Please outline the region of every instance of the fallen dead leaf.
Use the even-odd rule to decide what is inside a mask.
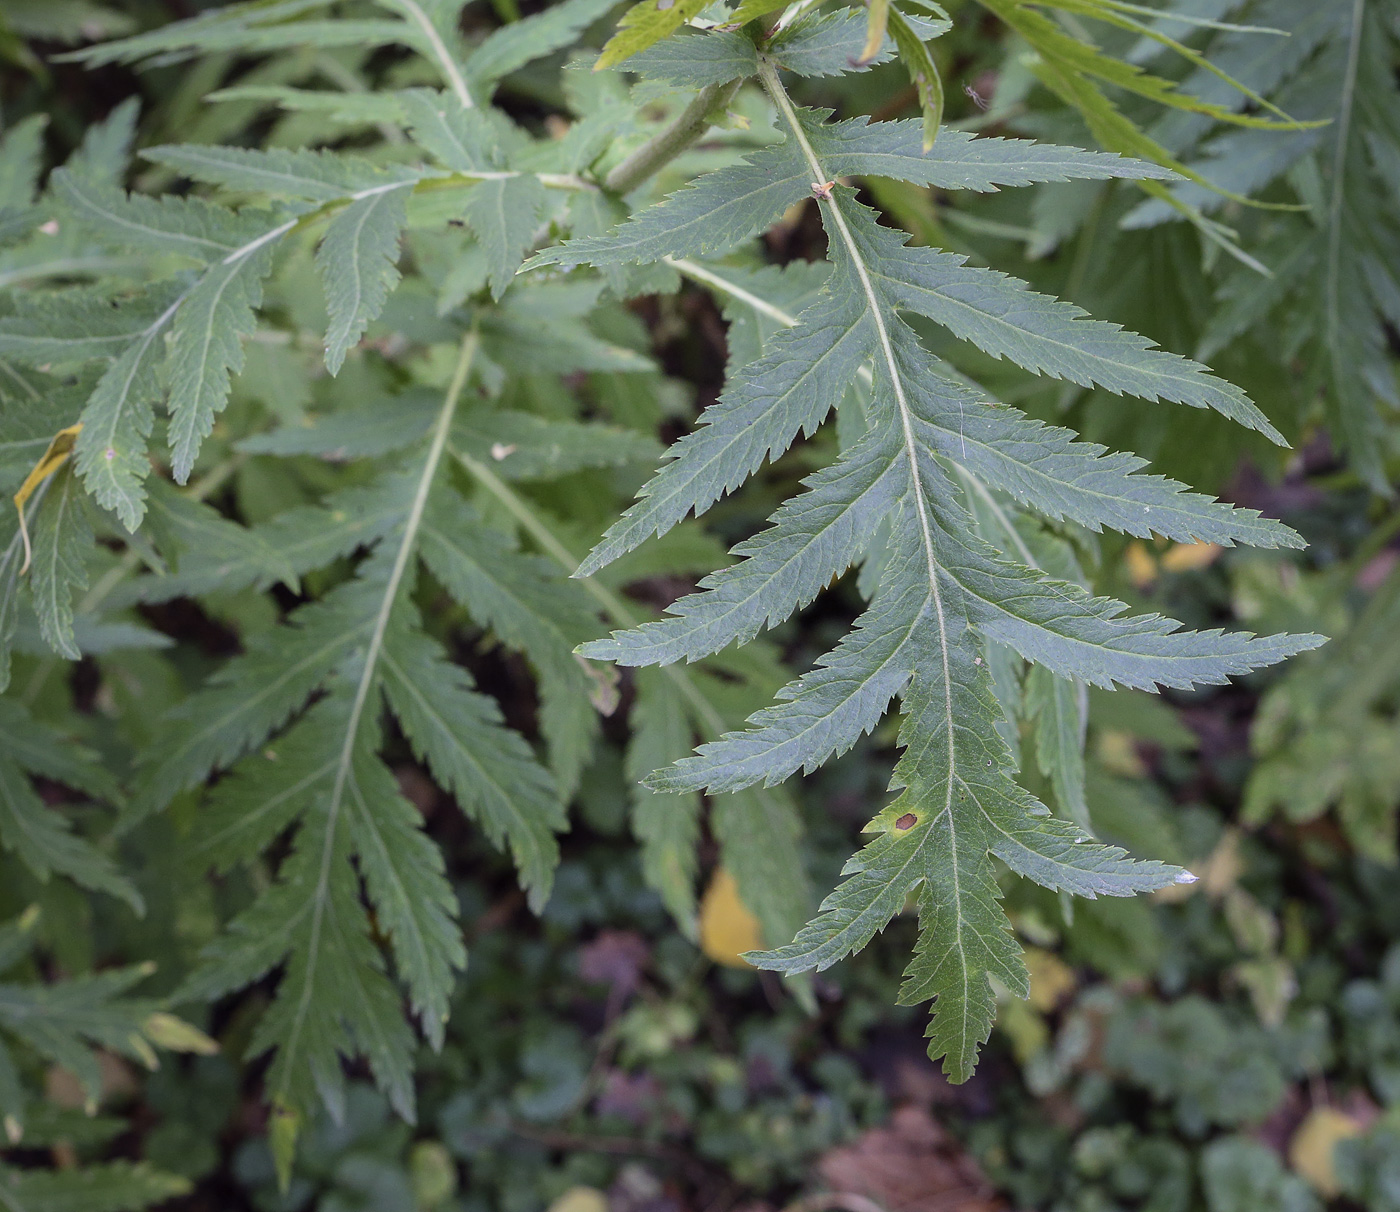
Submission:
[[[1132,734],[1121,730],[1103,729],[1097,736],[1096,752],[1101,764],[1111,773],[1132,779],[1144,777],[1148,771],[1136,748],[1136,740]]]
[[[650,950],[642,936],[634,931],[606,929],[590,942],[580,947],[578,953],[578,969],[580,977],[587,982],[607,985],[613,997],[624,1002],[640,985],[642,971],[650,957]]]
[[[1341,1193],[1334,1162],[1336,1146],[1342,1141],[1361,1134],[1363,1126],[1356,1118],[1332,1106],[1319,1106],[1310,1111],[1293,1136],[1289,1146],[1288,1155],[1291,1168],[1309,1183],[1324,1198],[1331,1199]]]
[[[1170,572],[1194,571],[1208,567],[1218,559],[1222,552],[1222,547],[1213,543],[1176,544],[1161,556],[1160,563],[1162,568]]]
[[[140,1083],[133,1067],[122,1058],[106,1050],[99,1050],[96,1054],[101,1080],[100,1103],[129,1098],[140,1091]],[[51,1065],[45,1073],[45,1093],[51,1103],[65,1109],[88,1109],[87,1094],[78,1079],[72,1072],[58,1065]],[[97,1110],[94,1104],[90,1110]]]
[[[1229,827],[1223,833],[1215,849],[1203,864],[1196,865],[1193,869],[1200,877],[1200,890],[1213,898],[1222,897],[1235,886],[1243,870],[1243,861],[1240,854],[1240,831]]]
[[[1124,563],[1129,579],[1138,590],[1147,590],[1155,580],[1157,573],[1157,564],[1155,559],[1141,540],[1135,540],[1130,542],[1124,552]]]
[[[1025,947],[1024,958],[1029,974],[1029,1003],[1035,1010],[1046,1013],[1054,1009],[1065,995],[1073,991],[1077,984],[1077,979],[1072,969],[1053,953],[1037,947]]]
[[[853,1143],[831,1151],[817,1164],[820,1175],[835,1191],[859,1195],[876,1202],[887,1212],[1007,1212],[1008,1206],[996,1193],[975,1162],[950,1135],[922,1107],[904,1106],[895,1111],[888,1125],[868,1131]]]
[[[742,956],[745,951],[761,949],[763,945],[759,922],[740,898],[736,881],[726,869],[718,868],[702,898],[699,919],[701,949],[711,960],[730,967],[745,968],[752,967]]]

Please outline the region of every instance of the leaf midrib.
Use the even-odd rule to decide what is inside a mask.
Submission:
[[[456,369],[449,384],[401,539],[372,630],[361,673],[346,725],[345,736],[337,762],[326,819],[325,834],[312,898],[312,918],[307,945],[307,976],[298,999],[284,1046],[284,1057],[295,1055],[312,996],[317,958],[329,900],[330,880],[335,851],[336,829],[352,764],[360,722],[376,680],[375,673],[398,591],[415,550],[418,530],[426,508],[429,493],[447,443],[451,422],[469,375],[480,338],[474,325],[463,339]],[[284,1082],[291,1066],[282,1069]]]
[[[184,232],[173,232],[128,219],[108,211],[82,190],[69,186],[67,201],[71,204],[76,202],[102,222],[112,227],[138,232],[147,237],[165,241],[179,242],[195,246],[203,246],[224,254],[233,251],[236,246],[225,242]]]
[[[838,196],[831,195],[826,205],[858,276],[877,330],[881,353],[889,375],[900,417],[913,498],[920,528],[930,587],[930,601],[938,626],[940,659],[942,664],[947,755],[946,794],[942,813],[946,815],[953,858],[951,895],[956,925],[955,943],[964,961],[964,981],[967,976],[962,931],[964,917],[960,873],[957,861],[957,828],[952,806],[954,781],[957,777],[957,758],[947,622],[941,597],[928,510],[917,465],[917,448],[913,431],[913,420],[881,307],[869,271],[842,214]],[[826,173],[806,138],[796,114],[771,62],[760,56],[760,76],[767,90],[782,112],[818,183],[827,180]],[[966,1015],[966,997],[962,1004]]]

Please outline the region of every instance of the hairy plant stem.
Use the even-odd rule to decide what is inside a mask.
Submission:
[[[669,125],[628,156],[607,175],[604,182],[605,188],[619,194],[627,194],[702,137],[712,125],[710,116],[716,109],[726,106],[744,81],[737,79],[726,83],[708,85],[701,89],[682,113]]]

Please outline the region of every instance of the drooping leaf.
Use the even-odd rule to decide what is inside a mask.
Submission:
[[[1061,677],[1145,687],[1213,682],[1314,646],[1318,636],[1251,637],[1187,632],[1156,616],[1125,617],[1124,606],[1006,557],[979,538],[946,467],[969,459],[956,441],[938,441],[929,426],[965,432],[964,417],[995,417],[999,411],[939,372],[900,313],[919,312],[990,353],[1031,371],[1216,410],[1279,438],[1269,421],[1240,393],[1188,361],[944,253],[909,247],[838,185],[821,203],[835,269],[818,301],[770,339],[766,353],[742,367],[707,425],[681,445],[640,506],[606,537],[580,571],[591,572],[730,490],[804,431],[811,433],[872,358],[875,366],[862,435],[774,515],[772,528],[735,549],[742,561],[711,576],[666,619],[584,646],[584,654],[640,665],[695,659],[784,619],[856,560],[864,536],[888,520],[891,546],[870,605],[844,640],[739,730],[645,780],[652,790],[729,792],[777,783],[849,749],[900,695],[905,715],[895,784],[904,793],[871,824],[882,836],[847,865],[849,877],[793,942],[752,958],[786,973],[823,968],[866,944],[917,890],[923,931],[901,997],[935,1000],[929,1048],[956,1081],[968,1077],[996,1007],[991,978],[1024,993],[1025,973],[1000,911],[990,854],[1047,887],[1089,897],[1150,890],[1184,877],[1176,867],[1134,862],[1049,813],[1017,784],[986,653],[993,642]],[[830,131],[792,107],[771,68],[762,77],[786,123],[806,179],[836,180]],[[692,252],[615,237],[582,241],[574,259],[604,262]],[[1202,517],[1223,518],[1214,503],[1177,497],[1176,486],[1145,480],[1143,488]],[[1056,515],[1059,495],[1020,481],[1025,501]],[[1113,493],[1137,492],[1124,464]],[[1103,456],[1090,447],[1085,471]],[[846,171],[863,171],[855,153]]]

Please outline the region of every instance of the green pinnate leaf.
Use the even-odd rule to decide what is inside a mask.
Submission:
[[[992,468],[980,436],[1000,428],[999,454],[1025,419],[997,408],[941,372],[900,313],[919,312],[989,353],[1038,373],[1220,412],[1282,440],[1244,395],[1189,361],[949,254],[909,246],[839,185],[818,191],[835,269],[817,301],[772,335],[763,354],[739,367],[724,399],[580,570],[589,573],[711,503],[824,419],[852,383],[869,376],[870,389],[843,455],[775,513],[772,527],[734,550],[741,562],[709,577],[666,618],[584,646],[585,655],[644,665],[700,658],[790,616],[861,554],[859,537],[888,527],[890,555],[876,566],[871,604],[838,646],[738,729],[644,780],[652,791],[720,793],[776,784],[847,750],[878,723],[896,695],[903,701],[902,756],[893,784],[904,792],[871,826],[882,835],[849,863],[844,882],[792,942],[752,958],[785,973],[825,967],[863,946],[917,893],[923,928],[901,999],[934,1000],[929,1049],[956,1081],[967,1078],[996,1011],[992,980],[1023,994],[1026,976],[1000,911],[991,855],[1048,888],[1084,896],[1129,895],[1188,878],[1178,868],[1136,861],[1091,839],[1082,824],[1058,820],[1017,784],[988,654],[1004,647],[1037,666],[1036,675],[1142,687],[1213,683],[1317,645],[1319,636],[1264,637],[1188,631],[1159,616],[1128,616],[1125,606],[1003,555],[978,536],[959,483],[981,486],[970,464]],[[1234,525],[1277,543],[1295,542],[1288,532],[1182,493],[1173,482],[1134,477],[1139,465],[1037,430],[1038,439],[993,477],[1032,507],[1060,517],[1070,500],[1095,525],[1151,526],[1127,505],[1141,491],[1188,527]],[[862,163],[831,130],[793,108],[771,67],[761,73],[810,180],[831,181]],[[604,241],[583,241],[579,259],[677,254],[686,251]],[[828,359],[825,389],[795,390],[801,374]],[[1070,761],[1059,781],[1067,809],[1079,809]],[[1054,459],[1059,473],[1031,486],[1041,455]],[[878,156],[881,135],[851,131]],[[695,276],[724,288],[724,277],[707,272]],[[1107,492],[1090,507],[1089,484]],[[965,445],[971,415],[974,455]]]
[[[0,355],[30,366],[56,365],[66,366],[119,357],[153,331],[161,329],[159,323],[178,298],[178,292],[167,283],[138,294],[114,297],[109,292],[83,288],[29,294],[21,298],[14,312],[0,321]]]
[[[702,11],[706,0],[642,0],[627,11],[619,22],[617,31],[604,47],[594,68],[601,69],[613,66],[646,49],[672,33]]]
[[[631,829],[641,846],[641,863],[648,885],[658,891],[666,907],[688,936],[695,937],[697,927],[695,886],[699,871],[696,846],[700,836],[701,806],[699,793],[675,796],[655,792],[645,785],[646,776],[686,756],[692,745],[692,726],[674,685],[657,670],[641,669],[637,678],[637,712],[626,756],[627,777],[631,783]]]
[[[158,316],[132,340],[101,377],[82,412],[83,429],[75,445],[74,456],[79,473],[98,504],[115,512],[129,531],[135,531],[144,519],[146,494],[143,484],[150,471],[146,445],[154,423],[154,403],[161,394],[159,371],[165,355],[162,316]]]
[[[43,134],[47,121],[45,115],[35,114],[9,127],[0,141],[0,206],[0,214],[10,218],[17,217],[33,203],[42,166],[43,146]]]
[[[187,1179],[158,1169],[145,1163],[110,1162],[76,1169],[53,1171],[0,1169],[0,1177],[16,1204],[32,1212],[130,1212],[166,1202],[190,1193],[191,1185]]]
[[[464,172],[480,172],[496,168],[500,155],[497,136],[489,121],[480,109],[464,105],[462,101],[449,93],[423,89],[411,89],[398,94],[397,101],[416,144],[447,168]]]
[[[142,149],[142,157],[175,170],[190,179],[238,191],[248,191],[273,197],[328,203],[391,184],[395,176],[411,182],[417,176],[410,170],[394,169],[391,175],[365,159],[322,150],[277,148],[264,149],[176,144]]]
[[[702,33],[680,34],[661,40],[627,59],[625,70],[649,79],[663,80],[680,87],[699,88],[753,75],[757,71],[758,55],[754,42],[742,33],[722,30]]]
[[[1065,816],[1087,832],[1092,829],[1085,793],[1084,741],[1087,722],[1087,695],[1083,683],[1056,677],[1040,666],[1031,670],[1026,680],[1026,712],[1034,720],[1036,760],[1041,770],[1050,776],[1057,804]]]
[[[87,503],[71,463],[57,471],[48,483],[34,521],[32,539],[33,549],[29,572],[33,604],[43,638],[56,651],[72,661],[82,657],[73,632],[73,595],[87,586],[86,559],[93,545],[93,532],[87,514]]]
[[[451,790],[464,810],[479,823],[495,845],[509,846],[533,905],[540,908],[548,896],[559,852],[555,836],[567,822],[555,785],[520,735],[504,727],[497,704],[471,687],[463,671],[449,663],[436,645],[425,636],[406,633],[389,637],[384,654],[385,692],[411,743],[443,786]]]
[[[234,260],[217,262],[192,289],[176,313],[172,327],[167,373],[169,383],[170,439],[173,474],[178,484],[187,481],[204,438],[212,431],[216,415],[226,407],[232,375],[243,367],[243,340],[252,333],[262,293],[262,281],[271,269],[273,245],[267,244]]]
[[[458,923],[456,895],[447,880],[442,852],[422,831],[418,810],[403,797],[389,768],[375,755],[372,735],[356,739],[342,790],[349,833],[380,928],[387,934],[398,971],[409,990],[411,1003],[431,1045],[441,1048],[454,973],[465,966],[466,956]],[[332,806],[338,788],[331,783]]]
[[[550,55],[574,43],[582,31],[614,8],[615,0],[564,0],[523,19],[509,23],[494,31],[472,50],[466,61],[466,70],[472,81],[488,87],[501,78],[532,62]]]
[[[1069,548],[1075,527],[1230,546],[1301,547],[1292,529],[1149,472],[1145,462],[1041,421],[1049,381],[1102,394],[1063,417],[1102,426],[1114,394],[1214,411],[1276,441],[1320,393],[1333,396],[1372,484],[1384,481],[1376,397],[1391,398],[1384,331],[1400,322],[1390,226],[1363,203],[1400,180],[1385,142],[1276,121],[1295,73],[1340,73],[1349,95],[1389,97],[1390,36],[1378,20],[1305,22],[1278,67],[1232,58],[1222,68],[1101,0],[987,0],[1036,52],[1026,64],[1116,155],[939,128],[943,91],[928,43],[950,26],[935,4],[777,12],[767,0],[703,14],[687,0],[633,6],[598,64],[705,93],[649,150],[695,147],[673,170],[724,163],[628,218],[648,155],[609,177],[612,145],[651,135],[639,110],[658,90],[583,71],[515,76],[509,113],[488,103],[499,81],[572,43],[609,5],[569,0],[491,31],[456,0],[389,0],[350,16],[322,0],[260,0],[80,53],[87,62],[255,63],[194,128],[214,144],[258,139],[269,108],[292,112],[262,146],[161,146],[138,182],[189,181],[155,198],[120,188],[136,112],[125,106],[40,193],[37,125],[0,148],[1,287],[0,376],[0,470],[18,484],[54,433],[82,424],[73,457],[29,504],[36,567],[25,577],[19,515],[0,515],[0,662],[46,638],[67,656],[90,655],[113,699],[160,702],[160,719],[111,722],[105,696],[90,724],[111,751],[146,735],[114,839],[96,843],[38,796],[36,777],[119,804],[121,788],[62,732],[0,703],[0,844],[35,875],[140,902],[112,858],[159,829],[145,818],[179,798],[179,864],[218,872],[243,899],[175,996],[208,1001],[258,985],[250,1054],[266,1054],[274,1158],[285,1183],[301,1126],[347,1112],[347,1062],[360,1060],[400,1115],[413,1118],[416,1035],[439,1047],[456,977],[466,962],[453,875],[433,831],[475,829],[512,859],[531,909],[547,904],[575,791],[589,809],[632,709],[623,762],[642,875],[686,933],[696,934],[695,888],[711,841],[762,931],[755,964],[795,976],[839,962],[915,903],[921,926],[901,998],[933,1002],[929,1049],[958,1081],[969,1075],[1001,997],[1028,989],[1019,948],[999,903],[1004,867],[1066,897],[1127,896],[1191,878],[1092,838],[1083,751],[1086,687],[1215,685],[1316,645],[1319,637],[1196,631],[1090,591]],[[1306,192],[1315,225],[1281,211],[1269,250],[1296,243],[1282,282],[1252,292],[1230,283],[1219,340],[1261,332],[1301,281],[1312,284],[1323,324],[1277,333],[1290,365],[1317,347],[1317,370],[1255,403],[1207,368],[946,248],[967,231],[988,263],[1003,236],[1041,253],[1081,221],[1051,196],[963,208],[949,193],[1097,181],[1095,221],[1119,214],[1113,180],[1138,181],[1152,198],[1128,226],[1182,214],[1219,246],[1235,237],[1205,215],[1209,185]],[[847,752],[899,710],[895,801],[874,812],[873,836],[813,917],[797,799],[779,784]],[[729,324],[726,380],[619,521],[609,507],[662,454],[652,434],[683,428],[690,400],[646,349],[667,324],[622,300],[684,282],[717,293]],[[93,1045],[136,1054],[132,968],[29,999],[0,1029],[99,1088]],[[921,118],[880,123],[794,107],[777,73],[818,79],[898,56],[912,72]],[[794,678],[759,633],[785,624],[840,579],[867,604],[806,672]],[[234,656],[122,654],[166,638],[117,613],[185,597],[238,636]],[[769,492],[799,484],[756,532],[740,507],[719,528],[743,536],[729,559],[691,522],[775,461]],[[746,242],[801,206],[825,228],[826,258],[777,268]],[[305,269],[318,241],[330,378],[311,374]],[[222,460],[182,492],[146,454],[165,402],[174,479],[184,484],[217,423]],[[1149,40],[1118,61],[1079,35],[1082,17]],[[1104,297],[1082,258],[1032,266],[1037,284],[1072,268],[1075,298]],[[517,278],[522,257],[570,227],[579,234],[529,264],[605,271]],[[1057,817],[1017,782],[1023,740],[1052,790]],[[1197,69],[1182,88],[1145,68],[1155,42]],[[756,123],[705,138],[713,92]],[[24,675],[42,711],[63,709],[47,660]],[[25,1103],[15,1061],[0,1047],[0,1112]],[[1111,89],[1173,111],[1149,128],[1111,102]],[[1042,119],[1040,96],[1025,92],[998,127]],[[1328,146],[1341,183],[1328,200],[1317,150]],[[1252,812],[1277,802],[1278,772],[1255,789]],[[24,955],[19,928],[0,932],[0,960]],[[95,528],[88,495],[131,533]],[[405,48],[380,91],[381,47]],[[1209,124],[1237,119],[1249,135],[1216,139]],[[915,214],[921,245],[890,226]],[[349,358],[373,323],[374,350]],[[1327,806],[1308,782],[1306,811]]]
[[[172,254],[206,264],[228,256],[262,235],[270,225],[265,214],[239,214],[199,199],[164,196],[159,199],[126,193],[114,185],[61,168],[52,175],[53,192],[74,220],[95,234],[136,251]]]
[[[0,844],[17,855],[40,880],[47,881],[54,873],[66,877],[84,887],[119,897],[139,913],[143,907],[141,897],[109,856],[75,832],[69,819],[43,802],[31,783],[29,775],[40,775],[97,798],[112,798],[117,794],[115,783],[98,764],[95,755],[38,721],[16,702],[0,699],[0,831]]]
[[[463,215],[480,242],[487,259],[489,281],[493,298],[499,299],[511,282],[527,250],[534,240],[546,199],[546,190],[537,177],[524,174],[482,181],[472,188],[467,196]]]
[[[858,9],[844,8],[810,15],[777,32],[769,44],[769,51],[781,67],[804,77],[838,76],[851,71],[861,71],[888,61],[898,50],[893,38],[886,38],[871,59],[862,60],[867,34],[867,21]],[[938,37],[951,27],[946,19],[929,19],[906,16],[905,22],[917,37],[927,39]]]
[[[340,370],[347,351],[359,341],[369,323],[377,317],[400,275],[397,266],[400,236],[406,219],[405,205],[412,183],[390,187],[357,199],[333,219],[317,253],[317,265],[325,291],[330,320],[326,341],[326,367],[334,375]]]
[[[889,33],[897,48],[899,56],[909,74],[917,92],[922,113],[922,132],[923,150],[927,153],[934,145],[943,119],[944,97],[941,75],[929,49],[917,31],[897,8],[891,7],[888,18]]]

